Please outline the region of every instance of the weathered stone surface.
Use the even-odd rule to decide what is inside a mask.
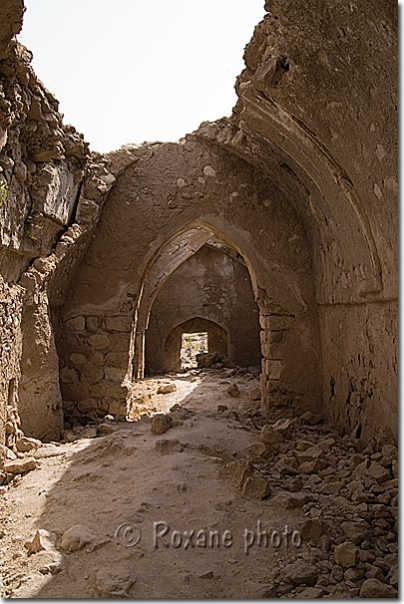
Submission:
[[[89,343],[92,348],[96,350],[107,349],[110,343],[110,339],[107,335],[99,334],[96,334],[89,336]]]
[[[305,521],[300,530],[301,535],[303,540],[318,540],[323,533],[323,525],[320,521],[313,519],[309,519]]]
[[[177,389],[176,385],[173,383],[171,384],[166,384],[159,386],[157,390],[157,394],[161,394],[163,395],[172,393],[176,391]]]
[[[166,415],[162,414],[158,414],[153,417],[151,427],[151,431],[156,434],[162,434],[166,432],[170,428],[172,423],[170,417]]]
[[[253,498],[261,500],[267,497],[271,494],[271,488],[269,482],[262,477],[257,477],[249,476],[246,480],[243,487],[243,495]]]
[[[336,563],[345,568],[356,566],[358,563],[360,558],[359,553],[359,549],[353,543],[345,542],[336,546],[334,552],[334,558]]]
[[[237,385],[238,384],[231,384],[227,389],[227,393],[230,396],[234,398],[236,398],[240,396],[240,391]]]
[[[73,526],[63,534],[61,542],[61,548],[65,551],[70,552],[74,552],[82,549],[87,546],[90,546],[95,543],[96,537],[92,531],[88,527],[84,525],[79,524]]]
[[[214,364],[221,361],[221,356],[219,353],[215,352],[213,353],[202,353],[197,355],[196,358],[198,365],[198,367],[203,368],[208,368],[210,367]]]
[[[34,554],[46,549],[45,545],[43,541],[43,538],[38,530],[37,530],[32,540],[25,542],[24,547],[28,550],[28,554]]]
[[[8,473],[16,475],[19,474],[24,474],[35,469],[37,464],[34,458],[28,458],[26,459],[19,459],[7,461],[3,462],[3,470]]]
[[[163,454],[167,454],[179,452],[183,451],[183,447],[180,441],[176,439],[163,439],[155,441],[155,446],[156,450]]]
[[[250,445],[245,449],[247,453],[254,456],[263,457],[267,454],[267,448],[264,443],[260,442],[257,442]]]
[[[307,585],[312,587],[316,584],[319,574],[319,570],[313,564],[301,562],[296,563],[287,565],[282,571],[282,575],[286,578],[290,579],[294,584],[299,585]]]
[[[372,477],[380,484],[386,481],[391,479],[391,475],[389,471],[377,462],[373,462],[367,470],[367,474]]]
[[[262,427],[261,431],[260,438],[262,442],[268,445],[276,445],[280,443],[284,442],[284,438],[280,432],[273,430],[272,426],[267,424]]]
[[[286,509],[290,509],[299,508],[308,503],[314,498],[309,494],[296,492],[297,493],[290,493],[286,491],[282,491],[284,492],[277,493],[274,498],[274,501]]]
[[[396,589],[390,585],[383,583],[374,578],[371,578],[364,581],[361,587],[360,592],[360,598],[398,598],[398,593]]]
[[[230,478],[233,483],[236,487],[242,487],[248,477],[253,475],[253,468],[251,464],[246,460],[237,460],[226,465],[223,471],[223,476]]]
[[[16,441],[16,447],[17,451],[21,452],[26,453],[33,451],[35,451],[42,446],[42,442],[37,439],[27,437],[23,436]]]
[[[357,545],[359,545],[365,540],[370,539],[372,535],[371,528],[367,522],[363,520],[364,521],[348,522],[343,522],[341,526],[345,535],[348,540]]]

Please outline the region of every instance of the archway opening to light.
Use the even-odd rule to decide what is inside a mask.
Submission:
[[[181,338],[181,349],[180,353],[181,369],[185,370],[197,368],[198,364],[197,358],[198,354],[209,353],[208,332],[187,333],[183,332]]]

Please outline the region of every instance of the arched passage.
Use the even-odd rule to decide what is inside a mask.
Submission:
[[[63,310],[64,336],[61,347],[64,399],[83,409],[116,409],[115,399],[125,400],[125,387],[132,378],[141,379],[144,374],[144,354],[145,336],[154,302],[170,276],[206,245],[224,246],[241,259],[249,273],[259,325],[262,362],[262,398],[264,407],[279,399],[287,403],[298,395],[314,410],[320,406],[319,358],[320,354],[319,333],[310,245],[302,221],[295,208],[260,171],[228,152],[190,137],[184,144],[158,145],[125,170],[107,199],[98,229]],[[197,316],[212,320],[216,319],[195,312],[178,318],[179,323]]]
[[[164,344],[164,364],[163,368],[164,372],[181,371],[181,360],[180,356],[182,343],[182,334],[187,333],[205,332],[208,334],[209,352],[215,352],[227,356],[228,354],[228,336],[225,330],[219,325],[211,321],[199,317],[195,317],[174,328],[167,337]]]
[[[164,342],[175,327],[196,317],[210,321],[222,327],[228,335],[226,349],[217,351],[227,355],[234,364],[244,366],[261,365],[259,311],[253,291],[249,272],[243,259],[239,254],[217,240],[210,240],[176,269],[161,288],[155,299],[151,309],[145,338],[146,360],[146,374],[161,372],[166,364],[163,357],[164,349]]]

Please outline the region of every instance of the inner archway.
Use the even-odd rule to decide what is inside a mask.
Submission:
[[[207,333],[207,337],[209,345],[208,352],[217,352],[222,355],[228,356],[228,336],[225,330],[221,326],[214,322],[198,317],[196,317],[179,325],[172,330],[165,341],[164,350],[164,371],[169,372],[179,372],[182,368],[181,358],[182,338],[183,334],[190,333]],[[146,360],[147,358],[147,347],[146,349]]]
[[[148,327],[145,334],[145,371],[147,375],[181,370],[181,338],[184,333],[207,332],[210,352],[216,352],[230,359],[234,364],[242,366],[261,365],[259,310],[256,302],[248,269],[242,257],[226,246],[210,240],[178,267],[167,279],[155,298],[149,317]]]

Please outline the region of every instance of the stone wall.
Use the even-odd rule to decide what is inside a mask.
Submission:
[[[17,393],[20,376],[20,362],[22,347],[21,318],[23,298],[23,289],[16,285],[7,285],[0,275],[0,320],[1,336],[0,359],[0,444],[6,444],[13,447],[20,425],[17,403]]]
[[[0,259],[2,307],[0,313],[2,328],[0,399],[0,443],[11,442],[17,433],[17,424],[26,434],[47,440],[60,438],[63,427],[62,401],[59,383],[59,360],[55,343],[55,334],[59,334],[59,310],[76,266],[84,254],[100,215],[102,203],[116,179],[108,167],[119,172],[132,158],[130,147],[123,149],[108,160],[98,154],[89,154],[88,145],[72,126],[65,126],[58,111],[58,102],[36,77],[30,64],[33,55],[12,37],[21,27],[24,4],[16,0],[6,0],[0,27]],[[14,422],[13,437],[6,436],[4,423],[8,417]],[[8,422],[7,429],[10,435],[11,426]]]
[[[358,430],[366,440],[382,422],[397,433],[397,377],[396,368],[398,247],[397,242],[397,4],[376,1],[328,2],[313,0],[304,4],[288,1],[267,0],[268,15],[257,26],[244,55],[246,66],[236,84],[238,99],[231,119],[202,125],[197,135],[236,153],[259,168],[293,203],[305,226],[311,245],[316,296],[320,319],[324,412],[349,431]]]
[[[219,243],[215,248],[206,244],[202,248],[181,265],[167,280],[154,301],[146,334],[146,371],[150,374],[162,372],[166,364],[164,360],[165,344],[170,332],[181,324],[196,317],[207,319],[222,327],[227,334],[227,349],[225,353],[233,363],[243,366],[260,365],[261,361],[259,330],[259,310],[254,298],[250,277],[244,262],[237,254]],[[209,351],[213,351],[209,345]]]

